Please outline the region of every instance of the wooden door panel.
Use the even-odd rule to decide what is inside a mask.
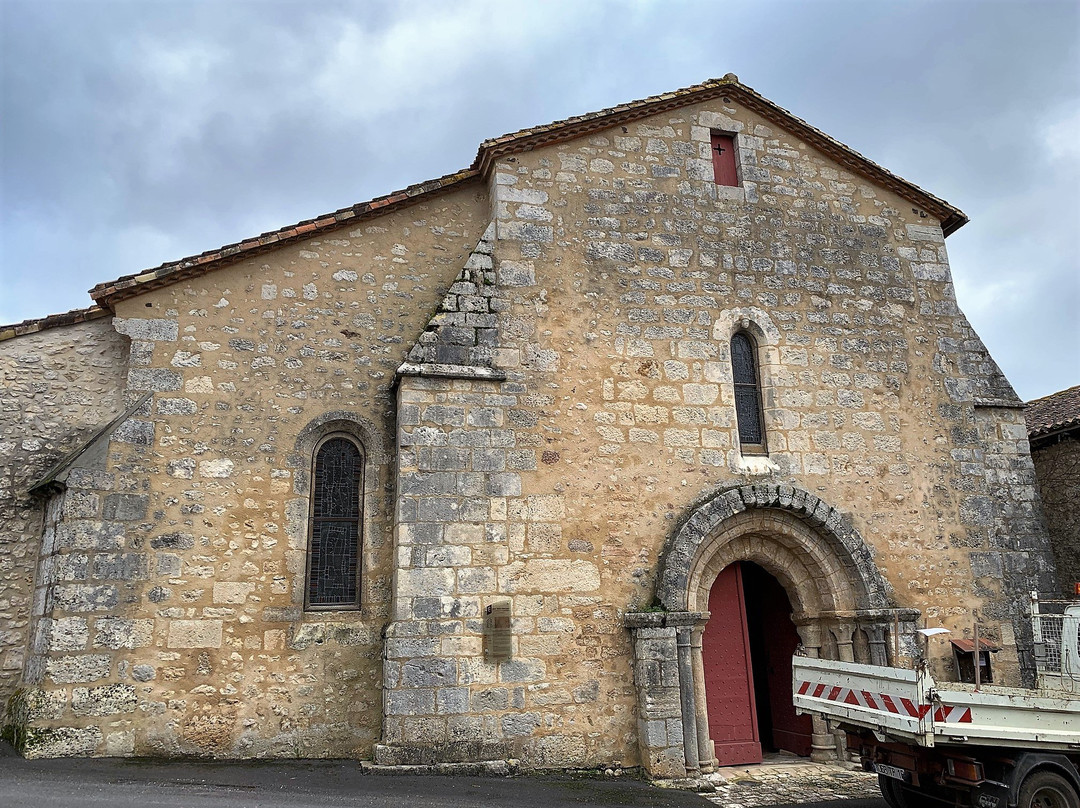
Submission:
[[[720,766],[760,762],[762,757],[757,725],[752,670],[740,565],[734,563],[720,573],[710,592],[709,609],[711,616],[703,635],[703,659],[710,734]]]
[[[809,715],[796,715],[792,698],[792,668],[791,659],[801,639],[791,619],[790,602],[782,585],[771,576],[763,574],[764,580],[755,583],[759,588],[759,604],[762,611],[763,625],[769,627],[765,634],[765,643],[768,691],[772,728],[772,743],[776,748],[809,757],[811,749],[812,723]]]

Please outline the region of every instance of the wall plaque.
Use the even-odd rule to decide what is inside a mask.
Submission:
[[[511,610],[511,601],[500,601],[484,607],[483,640],[485,661],[496,662],[510,660],[512,655]]]

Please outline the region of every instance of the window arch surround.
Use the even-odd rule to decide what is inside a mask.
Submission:
[[[305,581],[305,607],[310,610],[359,608],[363,568],[364,498],[365,458],[363,448],[351,435],[334,432],[319,441],[313,454],[308,532],[308,548]]]
[[[293,603],[307,612],[341,611],[363,617],[371,609],[378,609],[381,604],[373,602],[368,577],[364,573],[377,567],[380,554],[385,546],[385,503],[382,493],[390,483],[388,477],[394,456],[387,452],[383,429],[359,413],[343,410],[335,410],[319,414],[300,431],[286,460],[292,475],[292,498],[286,502],[286,528],[291,552],[301,553],[300,564],[290,565]],[[358,546],[358,576],[356,599],[351,604],[314,606],[309,602],[308,591],[311,529],[314,506],[315,470],[317,452],[324,443],[335,437],[346,437],[358,447],[363,457],[362,486],[360,490],[360,532]]]
[[[768,438],[770,429],[782,427],[783,414],[776,405],[776,392],[781,374],[780,351],[781,333],[766,311],[756,306],[743,306],[720,311],[713,322],[712,337],[718,344],[718,362],[710,372],[715,380],[720,383],[724,402],[737,412],[737,405],[731,340],[739,333],[746,335],[753,346],[758,392],[758,411],[761,425],[762,441],[761,446],[748,445],[741,438],[737,414],[731,425],[731,441],[735,457],[768,456]]]
[[[740,448],[743,454],[767,454],[757,344],[752,335],[745,330],[740,329],[733,334],[730,341],[730,350],[737,425]]]

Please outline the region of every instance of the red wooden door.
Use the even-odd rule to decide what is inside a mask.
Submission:
[[[760,581],[754,581],[757,588],[756,604],[760,607],[764,638],[765,664],[771,720],[772,747],[806,757],[811,753],[812,720],[809,715],[796,715],[792,698],[792,657],[800,641],[797,631],[791,619],[790,602],[781,584],[770,575],[763,573]]]
[[[711,616],[703,635],[703,657],[710,736],[715,746],[715,754],[721,766],[761,762],[762,754],[758,731],[747,622],[740,565],[736,563],[724,569],[717,578],[710,592],[709,609]]]

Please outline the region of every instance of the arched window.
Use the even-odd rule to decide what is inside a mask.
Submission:
[[[307,578],[306,607],[311,608],[358,609],[362,528],[362,503],[364,456],[360,447],[350,438],[338,435],[329,437],[317,446],[314,461]]]
[[[766,454],[766,445],[762,412],[761,394],[756,357],[756,346],[751,336],[741,331],[734,334],[730,342],[738,432],[742,454]]]

